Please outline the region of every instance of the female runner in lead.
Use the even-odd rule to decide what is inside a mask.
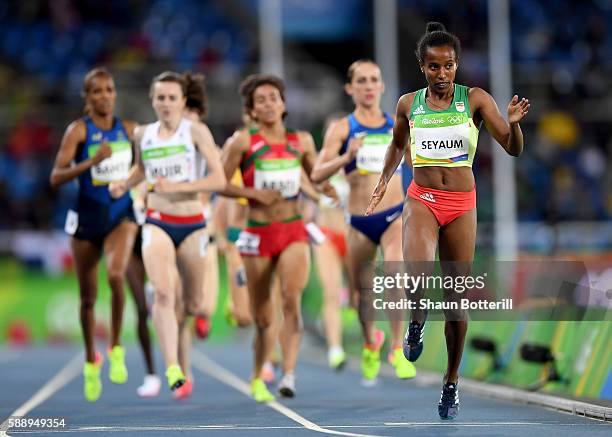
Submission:
[[[479,129],[482,124],[509,155],[518,157],[523,149],[523,137],[519,123],[529,111],[529,101],[515,95],[508,104],[506,123],[491,95],[476,86],[472,88],[454,83],[460,55],[460,43],[456,36],[447,32],[441,23],[431,22],[417,45],[416,56],[427,81],[428,87],[403,95],[398,102],[392,141],[386,153],[384,168],[368,207],[367,214],[371,214],[382,199],[408,144],[414,177],[405,199],[403,217],[403,254],[409,268],[417,262],[434,262],[437,248],[444,273],[450,275],[469,274],[475,251],[476,223],[476,196],[474,175],[471,168],[476,150]],[[457,385],[459,368],[467,329],[467,321],[464,314],[450,318],[446,311],[445,331],[448,360],[438,411],[441,419],[453,419],[458,414],[459,402]],[[421,310],[413,310],[404,342],[404,353],[410,361],[416,361],[423,350],[423,335],[426,313]]]

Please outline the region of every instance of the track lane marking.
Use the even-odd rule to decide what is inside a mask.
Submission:
[[[7,432],[9,428],[8,425],[8,419],[11,417],[24,417],[31,411],[43,403],[66,385],[79,374],[79,371],[82,367],[82,363],[83,357],[82,353],[78,353],[53,376],[29,399],[5,419],[0,426],[0,437],[8,436]]]
[[[206,374],[233,388],[247,396],[248,398],[252,399],[249,384],[199,351],[194,349],[192,353],[192,360],[194,367]],[[324,428],[305,418],[289,408],[276,401],[271,401],[264,404],[294,421],[300,424],[307,429],[320,433],[356,437],[381,437],[381,436],[343,432]]]

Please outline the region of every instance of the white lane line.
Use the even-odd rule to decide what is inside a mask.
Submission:
[[[43,403],[77,376],[82,367],[83,357],[82,353],[77,353],[71,360],[26,402],[16,409],[9,417],[21,417],[25,416],[36,407]],[[8,431],[8,417],[0,426],[0,436],[7,436],[6,431]]]
[[[66,433],[77,433],[82,434],[90,432],[136,432],[140,433],[147,432],[170,432],[174,431],[183,432],[191,431],[232,430],[252,431],[275,430],[283,429],[288,430],[304,429],[304,426],[259,426],[237,425],[182,425],[176,426],[146,425],[144,426],[90,426],[61,429],[42,429],[38,430],[32,429],[15,430],[10,433],[15,434]],[[499,426],[508,427],[513,425],[530,426],[554,426],[567,427],[586,426],[591,430],[596,427],[609,425],[587,423],[583,424],[538,422],[516,422],[466,423],[412,422],[395,422],[382,424],[350,425],[324,425],[328,428],[342,428],[346,429],[355,428],[363,429],[372,428],[378,429],[393,428],[428,427],[494,427]],[[348,434],[354,436],[359,434]]]
[[[196,349],[193,349],[192,356],[193,365],[199,370],[208,375],[230,386],[250,398],[251,398],[250,388],[249,384],[218,364]],[[320,426],[315,423],[310,421],[289,408],[275,401],[264,403],[266,405],[310,430],[321,433],[347,436],[358,437],[381,437],[379,436],[344,432],[327,429]]]

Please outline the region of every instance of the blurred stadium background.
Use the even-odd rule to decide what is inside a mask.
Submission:
[[[77,292],[67,237],[63,233],[65,213],[77,191],[73,183],[53,192],[47,181],[63,131],[69,122],[82,114],[83,102],[80,96],[83,74],[93,66],[106,65],[114,75],[118,92],[117,115],[144,123],[155,120],[147,94],[151,77],[166,69],[203,72],[207,78],[210,107],[209,125],[219,145],[241,124],[241,104],[236,88],[245,75],[262,70],[282,71],[287,84],[288,124],[311,131],[320,147],[325,117],[352,107],[342,88],[346,69],[353,60],[367,56],[380,60],[388,87],[384,109],[392,112],[399,95],[426,85],[414,57],[414,47],[429,20],[441,21],[460,38],[463,49],[457,82],[490,90],[496,74],[490,63],[490,54],[504,49],[490,46],[491,36],[502,29],[489,22],[489,2],[482,0],[461,1],[431,0],[217,0],[28,0],[0,2],[0,233],[0,341],[12,343],[79,338]],[[598,304],[610,309],[612,282],[612,37],[612,0],[571,1],[516,0],[509,2],[511,91],[532,100],[531,112],[522,126],[527,148],[511,170],[516,186],[516,202],[502,196],[503,202],[516,205],[516,246],[521,257],[542,256],[585,260],[603,291]],[[573,350],[565,350],[568,369],[579,376],[594,366],[600,379],[592,384],[575,380],[571,394],[612,399],[612,338],[609,320],[584,326]],[[496,194],[494,152],[486,133],[482,134],[474,168],[478,187],[478,255],[495,254]],[[561,323],[546,327],[541,342],[563,348],[565,331],[574,331]],[[265,6],[281,13],[281,38],[268,40],[275,23],[260,24],[260,12]],[[106,282],[102,281],[98,309],[103,319],[109,317]],[[281,42],[282,58],[264,54],[276,40]],[[129,337],[135,311],[127,308],[125,326]],[[217,339],[231,331],[216,319]],[[434,369],[440,360],[437,355],[423,358]],[[477,377],[483,365],[480,360],[472,369]],[[531,326],[520,332],[524,336],[538,329]],[[504,330],[509,338],[516,326]]]

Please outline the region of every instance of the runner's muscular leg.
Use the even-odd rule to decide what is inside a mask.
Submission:
[[[347,238],[348,248],[347,254],[348,262],[348,273],[351,290],[351,301],[358,311],[364,339],[367,344],[374,344],[373,319],[371,300],[372,297],[370,293],[362,292],[362,288],[360,275],[365,263],[370,262],[374,259],[376,251],[376,246],[362,233],[351,227],[348,232]]]
[[[144,224],[143,229],[143,258],[148,276],[155,290],[155,297],[153,307],[153,320],[160,347],[167,367],[178,363],[177,352],[178,346],[178,326],[175,312],[176,284],[178,276],[175,249],[170,237],[160,228],[151,224]]]
[[[111,330],[111,346],[115,346],[120,344],[120,336],[123,318],[123,312],[125,304],[125,298],[124,285],[127,267],[131,256],[136,235],[138,231],[138,225],[131,221],[125,220],[115,227],[105,238],[103,247],[106,260],[107,273],[112,295]]]
[[[428,274],[433,271],[433,265],[435,258],[438,241],[439,226],[435,217],[426,205],[410,197],[406,197],[402,216],[403,226],[403,250],[404,262],[407,268],[412,275]],[[423,322],[425,315],[421,309],[411,310],[411,321]],[[407,298],[417,302],[422,295],[422,290],[417,290],[413,295],[406,289],[406,294]]]
[[[85,346],[86,360],[91,363],[95,362],[95,350],[94,337],[95,321],[94,308],[97,296],[97,265],[101,255],[99,248],[89,241],[72,238],[71,243],[79,287],[80,299],[80,322]]]
[[[213,213],[213,217],[214,227],[216,231],[216,238],[219,252],[227,257],[227,248],[229,243],[226,237],[226,232],[228,225],[228,204],[231,200],[222,196],[220,196],[217,200]]]
[[[144,355],[147,369],[147,374],[153,374],[155,373],[152,355],[152,348],[149,330],[147,321],[149,316],[147,306],[144,288],[146,275],[143,260],[134,254],[132,254],[127,268],[126,275],[131,292],[134,299],[137,310],[137,329],[139,341]]]
[[[208,246],[208,234],[205,227],[193,232],[182,242],[177,251],[177,263],[180,276],[178,281],[177,292],[182,303],[182,317],[179,326],[179,361],[182,369],[188,379],[193,381],[193,374],[190,363],[190,356],[192,344],[192,331],[189,316],[204,314],[205,295],[210,291],[204,287],[206,280],[206,263]]]
[[[314,257],[323,291],[323,304],[322,315],[327,343],[328,347],[338,346],[342,346],[342,335],[340,315],[340,292],[342,288],[342,280],[343,262],[333,244],[328,238],[321,245],[314,245]]]
[[[205,294],[211,291],[204,289],[205,277],[206,257],[208,241],[208,235],[205,228],[201,228],[191,233],[180,245],[177,250],[177,265],[179,270],[183,291],[183,296],[186,314],[191,315],[195,315],[204,314]]]
[[[190,363],[190,357],[192,345],[192,327],[191,320],[186,313],[184,303],[184,295],[182,289],[182,285],[180,277],[177,277],[176,284],[176,293],[175,312],[179,331],[178,334],[178,358],[179,364],[187,379],[193,382],[194,381],[194,377]]]
[[[276,271],[280,281],[282,306],[283,310],[283,325],[280,331],[280,338],[283,355],[283,373],[290,373],[294,371],[302,335],[301,302],[301,297],[308,280],[310,268],[310,256],[309,247],[306,242],[294,242],[283,251],[277,260]]]
[[[218,247],[215,242],[209,242],[206,253],[205,268],[203,287],[203,314],[210,318],[212,318],[216,312],[219,289],[219,274]]]
[[[228,242],[226,258],[228,265],[228,270],[230,277],[230,290],[233,304],[232,311],[238,325],[242,327],[249,326],[253,323],[253,317],[250,310],[251,306],[249,302],[249,292],[244,282],[245,269],[243,260],[238,250],[234,244]],[[246,221],[248,207],[240,204],[236,199],[232,199],[228,204],[227,225],[236,228],[244,228]]]
[[[476,235],[476,209],[462,215],[441,229],[440,234],[440,259],[444,273],[454,275],[469,275],[474,256]],[[458,382],[458,371],[461,360],[468,323],[465,313],[444,314],[449,319],[445,323],[445,333],[447,348],[448,362],[444,382]]]
[[[253,322],[253,317],[251,311],[251,306],[249,300],[249,292],[246,285],[238,283],[244,280],[245,272],[244,262],[238,250],[234,244],[228,244],[226,259],[228,263],[230,289],[232,300],[232,312],[239,326],[243,327],[250,326]],[[241,278],[239,282],[239,275]]]
[[[270,357],[276,341],[276,338],[272,330],[272,320],[275,315],[271,297],[271,281],[274,268],[274,263],[270,258],[255,256],[247,256],[243,258],[246,270],[251,309],[255,324],[255,335],[253,344],[254,352],[254,363],[253,376],[259,379],[264,361]]]

